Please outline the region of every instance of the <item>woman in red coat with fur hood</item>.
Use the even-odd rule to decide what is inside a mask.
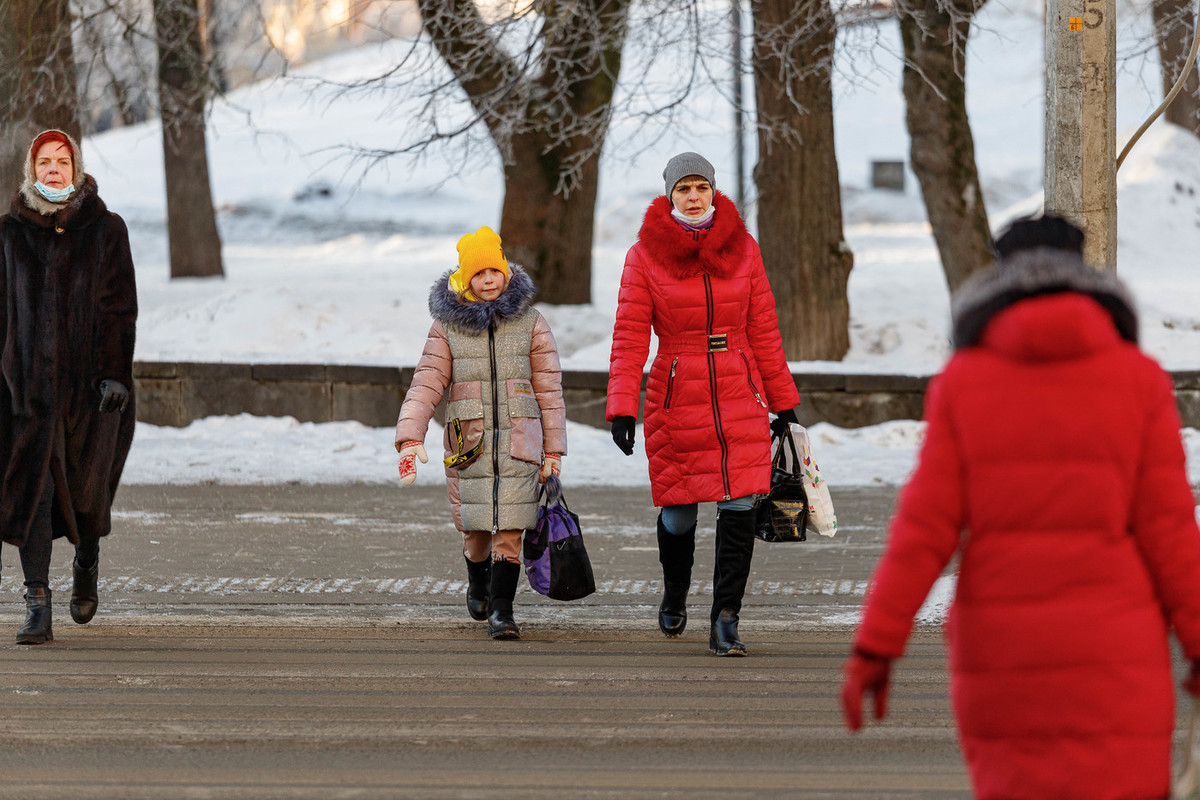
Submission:
[[[696,153],[683,153],[672,158],[664,171],[666,195],[658,197],[648,209],[636,244],[628,251],[619,294],[607,395],[607,414],[616,443],[627,455],[632,453],[641,382],[652,328],[658,336],[658,350],[647,379],[645,410],[646,443],[654,504],[663,508],[656,526],[665,593],[659,612],[659,628],[669,637],[681,635],[686,624],[686,598],[691,582],[698,502],[718,502],[713,600],[710,618],[710,650],[719,655],[746,655],[736,627],[753,551],[754,495],[768,492],[770,480],[770,433],[768,409],[778,412],[780,426],[797,420],[793,409],[800,399],[783,354],[774,301],[757,245],[731,201],[715,190],[713,165]]]
[[[1000,263],[963,288],[954,300],[954,356],[930,387],[926,408],[927,432],[916,470],[903,491],[847,667],[842,699],[850,729],[861,727],[863,694],[874,692],[876,718],[885,714],[889,663],[902,654],[916,613],[937,576],[957,552],[960,560],[954,602],[947,620],[952,700],[976,798],[1106,800],[1168,797],[1174,700],[1168,629],[1173,627],[1188,658],[1200,659],[1200,542],[1171,383],[1160,367],[1139,350],[1133,301],[1115,275],[1089,269],[1082,259],[1083,232],[1059,217],[1020,221],[996,242]]]

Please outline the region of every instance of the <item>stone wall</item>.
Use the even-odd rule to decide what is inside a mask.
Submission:
[[[158,425],[183,426],[206,416],[247,413],[264,416],[290,416],[302,421],[318,422],[354,420],[376,428],[394,425],[414,368],[305,364],[235,364],[138,362],[134,364],[139,420]],[[798,414],[803,424],[826,421],[842,427],[859,427],[896,419],[920,419],[928,378],[894,375],[823,374],[797,373],[794,377],[802,399]],[[604,419],[607,374],[598,372],[565,371],[562,376],[569,420],[599,427],[608,427]],[[1186,426],[1200,428],[1200,372],[1180,372],[1173,375],[1180,412]]]

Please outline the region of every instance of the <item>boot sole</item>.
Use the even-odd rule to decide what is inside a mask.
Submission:
[[[738,648],[734,647],[724,651],[710,647],[710,652],[719,657],[743,657],[747,655],[747,651],[743,648]]]
[[[17,635],[15,643],[19,645],[39,645],[53,640],[53,636],[51,632],[47,632],[45,636],[39,635]]]
[[[70,615],[73,621],[77,624],[86,624],[94,618],[97,608],[93,608],[90,613],[85,613],[78,611],[76,607],[72,606],[70,609]]]
[[[494,632],[489,632],[490,637],[496,640],[510,640],[519,639],[520,635],[519,631],[511,630],[499,630]]]

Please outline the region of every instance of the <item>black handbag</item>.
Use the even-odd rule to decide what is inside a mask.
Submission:
[[[772,448],[773,452],[770,493],[760,497],[756,505],[755,537],[767,542],[806,542],[806,528],[809,512],[808,500],[804,485],[806,480],[790,428],[783,433],[772,436]],[[784,446],[785,442],[791,451],[791,468],[788,467],[787,452]]]

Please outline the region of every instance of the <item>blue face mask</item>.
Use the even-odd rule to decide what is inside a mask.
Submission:
[[[47,200],[54,203],[61,203],[67,200],[75,190],[73,184],[69,184],[65,187],[61,189],[55,189],[47,186],[38,181],[34,185],[38,192]]]

